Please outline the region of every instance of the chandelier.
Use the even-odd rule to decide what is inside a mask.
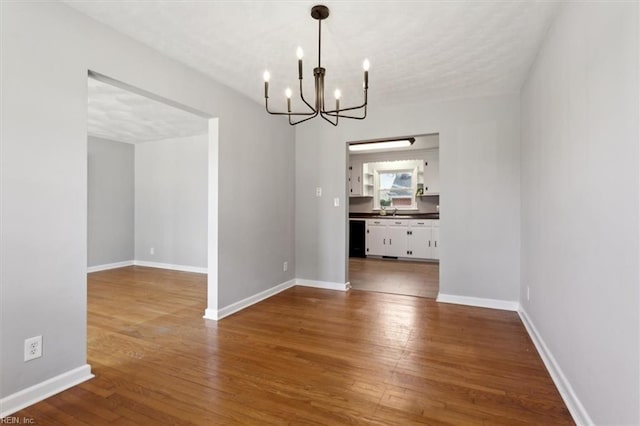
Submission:
[[[308,112],[291,112],[291,100],[292,92],[290,88],[286,89],[285,93],[287,100],[287,112],[274,112],[269,109],[269,85],[270,75],[269,71],[264,71],[264,90],[266,111],[270,114],[288,116],[289,124],[295,125],[319,116],[333,125],[337,126],[339,118],[345,118],[362,120],[366,117],[367,109],[367,99],[369,62],[366,58],[363,63],[364,74],[363,87],[363,94],[364,100],[362,104],[354,107],[340,108],[340,101],[341,93],[339,89],[334,91],[335,103],[335,109],[326,110],[325,105],[325,79],[326,69],[321,66],[321,22],[329,16],[329,9],[323,5],[316,5],[311,10],[311,18],[318,20],[318,65],[313,71],[315,83],[315,101],[311,105],[305,98],[303,92],[303,66],[302,62],[303,52],[301,47],[297,48],[298,66],[298,73],[300,97],[303,102],[308,108]],[[349,115],[344,112],[354,112],[362,109],[362,116]],[[291,119],[301,117],[298,121]]]

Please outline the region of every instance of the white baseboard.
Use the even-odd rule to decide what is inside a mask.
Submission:
[[[512,311],[518,311],[519,307],[519,303],[515,301],[507,301],[503,300],[482,298],[463,296],[445,294],[439,293],[436,299],[436,302],[456,304],[479,307]]]
[[[524,325],[547,369],[551,377],[575,422],[578,425],[592,425],[594,424],[566,377],[542,338],[526,312],[520,307],[518,313]]]
[[[295,284],[295,280],[291,280],[277,285],[266,290],[244,299],[226,306],[216,311],[215,309],[206,309],[204,317],[206,319],[216,320],[216,321],[224,318],[248,307],[272,296],[294,286]]]
[[[199,267],[184,265],[179,265],[163,263],[146,261],[134,260],[132,265],[172,270],[187,272],[190,272],[206,274],[208,269],[204,267]]]
[[[345,283],[333,282],[319,281],[313,280],[299,279],[295,279],[295,285],[309,287],[324,289],[343,291],[348,291],[351,287],[349,282]]]
[[[112,263],[93,266],[87,268],[87,273],[97,272],[100,271],[113,269],[125,267],[134,265],[134,261],[132,260],[128,260],[130,261],[124,261]]]
[[[0,400],[0,419],[8,416],[20,410],[43,400],[51,396],[77,385],[94,377],[89,363],[82,366],[64,373],[25,389],[8,396]]]

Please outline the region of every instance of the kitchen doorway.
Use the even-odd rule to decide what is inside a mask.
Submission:
[[[439,134],[426,134],[413,136],[349,142],[348,147],[347,185],[349,197],[348,231],[349,255],[347,264],[349,281],[353,290],[373,291],[431,298],[436,298],[439,290],[440,233],[439,220],[440,191],[439,172]]]

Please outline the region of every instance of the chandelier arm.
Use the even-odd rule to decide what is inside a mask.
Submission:
[[[346,118],[353,119],[362,120],[366,118],[367,114],[366,109],[365,107],[363,116],[359,117],[355,116],[340,114],[326,114],[334,117]]]
[[[310,116],[315,114],[318,115],[314,112],[305,113],[287,112],[280,112],[270,111],[268,105],[268,98],[266,98],[265,101],[265,106],[266,110],[269,114],[276,115],[284,115],[305,116]]]
[[[314,112],[316,112],[316,109],[308,103],[304,97],[303,92],[302,79],[300,79],[300,84],[299,82],[300,90],[300,96],[303,102]]]
[[[333,116],[342,112],[356,110],[363,108],[367,109],[366,108],[368,101],[367,91],[365,88],[364,95],[364,100],[363,104],[353,107],[341,108],[332,110],[324,111],[322,111],[326,113]]]
[[[323,112],[320,113],[321,117],[334,126],[337,126],[338,124],[338,119],[336,116],[336,120],[335,123],[328,118],[327,118],[325,113]]]
[[[317,111],[310,116],[306,118],[300,120],[296,122],[292,122],[291,119],[291,117],[289,117],[289,124],[293,126],[308,120],[315,118],[318,114]]]
[[[332,115],[336,115],[334,114],[339,113],[347,111],[358,110],[363,108],[367,106],[367,104],[363,104],[358,106],[353,107],[343,108],[325,111],[322,112]]]

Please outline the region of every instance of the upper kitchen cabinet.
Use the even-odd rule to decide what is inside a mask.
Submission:
[[[348,175],[349,187],[349,196],[361,196],[363,192],[363,164],[362,160],[355,159],[351,159],[349,163]]]
[[[373,174],[370,169],[368,164],[364,162],[362,158],[352,158],[349,162],[348,174],[349,194],[350,197],[373,197]]]
[[[439,181],[439,149],[426,151],[425,157],[424,178],[424,195],[439,195],[440,190]]]

